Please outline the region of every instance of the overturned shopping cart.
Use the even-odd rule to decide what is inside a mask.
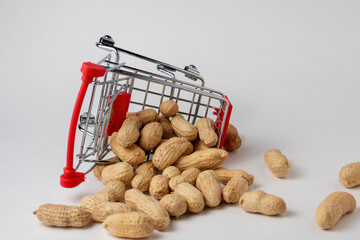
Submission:
[[[205,82],[194,65],[187,65],[184,69],[116,47],[112,38],[106,35],[96,43],[97,47],[111,52],[95,64],[90,62],[84,62],[81,69],[82,75],[82,84],[77,97],[71,120],[68,141],[66,166],[60,178],[60,185],[67,188],[75,187],[85,180],[85,175],[91,171],[97,163],[112,163],[104,159],[111,152],[109,141],[111,134],[118,131],[122,124],[128,111],[137,111],[147,108],[153,108],[159,112],[159,105],[164,101],[171,99],[178,103],[180,113],[190,122],[194,124],[198,118],[209,118],[213,120],[219,137],[216,147],[221,149],[224,142],[232,108],[230,101],[222,92],[205,87]],[[76,157],[78,161],[74,168],[74,156],[75,138],[77,130],[81,132],[79,139],[80,143],[80,149]],[[131,66],[122,61],[123,55],[133,59],[136,64],[143,64],[141,68]],[[82,105],[90,84],[92,85],[88,107]],[[86,171],[80,173],[79,168],[84,163],[90,163]],[[144,70],[145,65],[153,69],[155,66],[158,72],[151,70]],[[80,115],[83,106],[85,112]]]

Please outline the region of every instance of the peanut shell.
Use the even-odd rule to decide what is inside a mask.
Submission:
[[[157,175],[153,177],[150,182],[149,192],[151,196],[158,200],[169,193],[169,187],[168,182],[169,184],[169,178],[163,175]]]
[[[202,193],[205,200],[205,204],[209,207],[215,207],[219,205],[221,201],[222,197],[221,196],[222,192],[220,184],[214,171],[212,170],[206,170],[198,174],[196,181],[196,186],[201,192]]]
[[[240,199],[239,203],[242,208],[247,212],[256,213],[260,213],[266,215],[275,215],[283,213],[286,211],[286,204],[283,199],[274,195],[268,194],[260,190],[255,190],[255,191],[243,193]]]
[[[192,141],[196,139],[198,135],[198,131],[196,127],[187,121],[185,119],[182,115],[177,114],[172,118],[171,123],[173,130],[178,136],[186,138],[188,141]]]
[[[169,185],[172,190],[174,190],[178,184],[185,182],[192,184],[190,185],[195,185],[196,181],[197,178],[201,171],[199,169],[195,168],[189,168],[181,173],[181,175],[171,178],[169,182]]]
[[[246,172],[240,169],[228,169],[221,167],[219,167],[214,170],[220,182],[224,184],[227,184],[230,179],[237,176],[245,178],[248,182],[249,187],[253,182],[254,180],[254,176],[249,174]]]
[[[135,177],[133,178],[131,183],[132,187],[141,191],[144,192],[149,190],[150,182],[152,178],[152,177],[156,175],[158,171],[157,170],[153,165],[152,161],[147,161],[149,162],[145,162],[138,166],[136,170],[135,171]]]
[[[242,141],[235,126],[229,123],[225,138],[223,146],[227,151],[233,151],[241,147],[242,143]]]
[[[171,165],[186,151],[187,147],[187,140],[184,138],[180,138],[174,137],[163,143],[159,146],[156,149],[152,158],[153,165],[159,170],[163,170],[167,167]]]
[[[101,177],[101,182],[102,180],[105,184],[108,182],[112,180],[122,181],[125,185],[129,183],[132,179],[134,177],[134,173],[133,168],[129,163],[125,162],[118,162],[120,163],[113,164],[108,166],[103,169]]]
[[[188,183],[184,182],[185,183],[181,183],[174,189],[174,194],[178,194],[182,196],[186,199],[188,210],[193,213],[198,213],[202,211],[205,205],[204,199],[202,194],[197,188],[192,185]]]
[[[196,122],[196,126],[198,130],[200,139],[206,146],[211,147],[215,146],[218,140],[218,136],[215,131],[215,127],[213,122],[210,119],[206,118],[201,118]]]
[[[136,116],[140,118],[142,122],[142,126],[144,126],[149,123],[157,121],[158,117],[158,116],[157,112],[153,109],[143,109],[143,110],[136,112],[129,112],[127,113],[127,117],[134,116]]]
[[[125,185],[123,182],[115,180],[112,180],[108,181],[105,188],[101,190],[97,193],[97,197],[106,201],[112,202],[116,202],[120,201],[124,198],[125,190],[126,190]]]
[[[169,100],[162,102],[160,105],[160,111],[164,116],[168,118],[173,116],[177,113],[179,108],[177,103],[175,101],[171,100]]]
[[[186,200],[183,196],[176,194],[168,194],[161,198],[161,199],[159,203],[163,208],[167,210],[170,215],[170,216],[174,216],[177,218],[178,218],[186,212],[187,208],[187,204]]]
[[[91,220],[91,216],[88,212],[77,206],[69,206],[58,204],[43,204],[34,212],[39,220],[46,226],[65,227],[78,227],[76,228],[82,227],[88,224]]]
[[[135,143],[138,139],[140,135],[140,131],[139,130],[142,125],[142,123],[141,119],[136,116],[131,116],[127,118],[126,118],[118,132],[116,139],[117,139],[117,143],[124,147],[128,147]]]
[[[240,198],[242,194],[248,191],[248,182],[245,178],[241,177],[234,177],[230,179],[224,188],[222,192],[223,198],[227,203],[232,203],[239,202]]]
[[[103,223],[103,227],[111,234],[116,237],[127,238],[144,238],[148,237],[152,235],[154,231],[154,227],[152,218],[145,214],[137,212],[131,212],[127,213],[118,213],[110,216],[106,218],[106,219]]]
[[[344,187],[351,188],[360,185],[360,162],[356,162],[348,164],[346,166],[342,167],[339,173],[339,180]]]
[[[99,198],[98,197],[89,195],[90,196],[86,196],[81,199],[80,207],[90,213],[91,215],[92,220],[98,222],[102,222],[109,216],[113,214],[118,213],[130,212],[131,208],[125,204],[124,203],[114,202],[109,202]]]
[[[146,214],[150,216],[153,220],[155,229],[160,230],[158,231],[163,230],[168,226],[170,222],[170,218],[168,212],[151,198],[142,193],[140,190],[134,189],[130,189],[125,192],[125,201],[130,207]]]
[[[356,201],[354,197],[350,193],[338,191],[330,194],[321,202],[316,211],[315,219],[319,227],[325,230],[330,229],[340,220],[342,216],[349,212],[353,211],[356,207]]]
[[[161,139],[163,134],[163,129],[160,123],[156,122],[152,122],[148,124],[144,126],[144,127],[141,131],[139,140],[139,144],[142,149],[146,151],[150,151],[152,149],[157,146]]]
[[[210,149],[206,149],[199,151],[197,151],[189,155],[180,157],[176,162],[175,165],[177,167],[181,170],[185,170],[189,168],[197,168],[201,170],[201,171],[209,169],[213,169],[217,167],[222,164],[225,160],[227,158],[228,154],[225,150],[213,148],[208,148]]]
[[[282,154],[280,150],[276,149],[270,149],[272,150],[267,151],[264,157],[265,162],[273,174],[278,177],[281,178],[285,177],[287,175],[289,171],[290,165],[288,162],[288,160],[285,155]]]
[[[158,121],[161,125],[163,129],[163,134],[162,138],[169,139],[173,137],[176,137],[175,133],[173,131],[171,123],[169,119],[163,116],[159,118]]]
[[[115,132],[111,135],[110,140],[110,145],[111,149],[123,162],[127,162],[133,166],[137,165],[141,163],[145,160],[145,153],[143,149],[142,149],[136,144],[135,143],[128,147],[124,147],[119,144],[118,144],[116,139],[117,133]]]
[[[170,167],[165,168],[162,173],[162,175],[163,175],[169,178],[170,180],[173,177],[177,176],[181,174],[179,169],[177,167],[173,166],[168,166]]]

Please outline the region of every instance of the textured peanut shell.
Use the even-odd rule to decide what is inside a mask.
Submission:
[[[127,113],[127,117],[134,116],[136,116],[140,118],[142,122],[142,126],[144,126],[149,123],[157,121],[158,117],[158,116],[157,112],[153,109],[146,109],[136,112],[129,112]]]
[[[148,151],[152,149],[157,146],[161,139],[163,134],[163,129],[160,123],[156,122],[152,122],[146,125],[145,125],[140,134],[139,143],[140,146],[143,150]]]
[[[161,198],[161,199],[159,203],[163,208],[167,210],[170,216],[174,216],[177,218],[178,218],[186,212],[187,208],[187,204],[186,200],[183,196],[176,194],[168,194]]]
[[[170,167],[165,168],[162,173],[162,175],[163,175],[169,178],[170,179],[176,176],[179,176],[181,173],[179,169],[177,167],[173,166],[168,166]]]
[[[330,194],[321,202],[316,211],[315,219],[319,227],[325,230],[333,227],[340,219],[344,215],[349,212],[353,211],[356,207],[356,201],[354,197],[350,193],[338,191]]]
[[[209,147],[213,147],[217,143],[218,139],[218,136],[215,131],[215,127],[213,123],[210,119],[206,118],[201,118],[196,122],[196,126],[198,130],[200,139],[205,145]]]
[[[131,183],[132,187],[141,191],[144,192],[149,190],[150,182],[152,178],[152,177],[156,175],[158,171],[157,170],[153,165],[152,161],[147,161],[149,162],[145,162],[138,166],[136,170],[135,171],[135,177],[133,178]]]
[[[170,120],[167,118],[162,116],[160,117],[159,117],[158,121],[161,125],[163,129],[163,134],[162,138],[169,139],[173,137],[176,137],[175,133],[173,131]]]
[[[91,195],[87,196],[86,196],[81,199],[80,207],[90,213],[91,215],[92,220],[98,222],[102,222],[109,216],[113,214],[118,213],[130,212],[131,208],[125,204],[124,203],[114,202],[109,202],[99,198],[95,196],[89,196]]]
[[[150,182],[149,192],[151,196],[158,200],[160,199],[169,193],[169,178],[163,175],[157,175],[153,177]]]
[[[151,198],[147,196],[140,191],[136,189],[131,189],[126,191],[125,196],[125,201],[130,207],[146,214],[150,216],[153,220],[155,229],[159,230],[163,230],[168,226],[170,222],[170,218],[168,212]]]
[[[117,133],[115,132],[111,135],[110,140],[110,145],[111,149],[121,160],[130,164],[133,166],[137,165],[141,163],[145,160],[145,154],[144,150],[140,148],[137,144],[132,144],[132,145],[128,147],[124,147],[119,144],[118,143],[116,139]]]
[[[145,238],[151,236],[154,231],[154,227],[152,218],[143,213],[135,212],[130,212],[128,213],[119,213],[109,216],[103,223],[103,227],[111,234],[116,237],[127,238]]]
[[[124,147],[128,147],[130,146],[137,141],[140,135],[140,131],[139,130],[142,125],[142,123],[141,119],[136,116],[131,116],[127,118],[126,118],[118,132],[117,137],[117,141],[120,145]]]
[[[278,177],[281,178],[285,177],[287,175],[289,171],[290,165],[288,162],[288,160],[285,155],[282,154],[280,150],[276,149],[270,149],[272,150],[267,151],[264,157],[265,162],[273,174]]]
[[[209,169],[213,169],[217,167],[222,164],[225,160],[227,158],[228,154],[225,150],[212,148],[208,148],[210,149],[206,149],[199,151],[197,151],[189,155],[180,157],[176,162],[175,165],[177,167],[181,170],[185,170],[189,168],[197,168],[201,170],[201,171]]]
[[[192,143],[188,141],[186,142],[187,146],[187,147],[184,153],[182,154],[184,155],[188,155],[194,152],[194,147]]]
[[[248,182],[249,187],[253,182],[254,180],[254,176],[249,174],[246,172],[240,169],[228,169],[221,167],[219,167],[214,170],[217,175],[219,181],[224,184],[227,184],[230,179],[237,176],[245,178]]]
[[[173,130],[178,136],[186,138],[188,141],[192,141],[196,139],[198,135],[198,131],[196,127],[189,122],[185,120],[185,118],[181,115],[177,114],[172,118],[171,123]]]
[[[78,227],[76,228],[82,227],[88,224],[91,220],[91,216],[88,212],[77,206],[69,206],[57,204],[43,204],[34,212],[39,220],[46,226],[67,227]]]
[[[195,185],[196,181],[197,178],[201,171],[199,169],[195,168],[189,168],[181,173],[181,175],[171,178],[169,182],[169,188],[170,186],[171,190],[174,190],[178,184],[185,182],[192,184],[190,185]]]
[[[230,179],[224,188],[222,192],[223,197],[224,201],[228,203],[232,203],[239,202],[240,198],[242,194],[248,191],[248,182],[245,178],[241,177],[234,177]]]
[[[109,165],[109,163],[99,164],[101,163],[97,164],[96,165],[93,170],[93,172],[94,176],[100,180],[102,171],[105,167]],[[116,156],[110,158],[105,160],[106,161],[110,162],[111,163],[115,163],[120,162],[120,159]]]
[[[113,164],[108,166],[104,168],[102,172],[101,179],[105,184],[111,180],[117,180],[122,182],[126,185],[127,184],[131,181],[134,176],[134,173],[133,168],[129,163],[125,162],[118,162],[120,163]]]
[[[160,105],[160,111],[164,116],[168,118],[173,116],[177,113],[179,108],[177,103],[175,101],[171,100],[169,100],[162,102]]]
[[[242,141],[235,126],[229,123],[225,138],[223,146],[227,151],[233,151],[241,147],[242,143]]]
[[[199,139],[200,140],[197,140],[194,147],[194,151],[199,151],[210,148],[207,146]]]
[[[93,172],[94,176],[98,179],[100,180],[101,178],[102,170],[107,166],[109,165],[102,164],[98,164],[94,167]]]
[[[360,185],[360,162],[356,162],[348,164],[342,168],[341,169],[339,173],[339,180],[344,187],[351,188]]]
[[[247,212],[256,213],[260,213],[266,215],[275,215],[283,213],[286,211],[286,204],[283,199],[274,195],[268,194],[260,190],[255,190],[255,191],[243,193],[240,199],[239,203],[242,208]]]
[[[184,138],[180,138],[174,137],[163,143],[159,146],[156,149],[152,158],[153,165],[159,170],[163,170],[167,167],[171,165],[186,151],[187,147],[187,140]]]
[[[178,194],[182,196],[186,199],[188,210],[193,213],[198,213],[202,211],[205,205],[204,198],[201,192],[197,188],[190,184],[185,182],[178,185],[177,186],[174,191],[174,194]]]
[[[196,186],[202,193],[205,200],[205,204],[209,207],[215,207],[219,205],[221,201],[221,196],[222,192],[221,188],[220,183],[217,179],[215,172],[212,170],[205,170],[199,174],[196,180]]]
[[[116,202],[120,201],[124,198],[124,194],[126,190],[125,185],[123,182],[115,180],[112,180],[108,181],[105,188],[101,190],[97,193],[97,197],[106,201],[112,202]]]

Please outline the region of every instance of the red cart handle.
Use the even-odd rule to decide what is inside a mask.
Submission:
[[[77,123],[82,105],[88,86],[93,80],[93,78],[102,77],[106,73],[106,68],[90,62],[84,62],[81,67],[81,71],[83,74],[81,78],[82,82],[75,104],[71,120],[68,138],[67,153],[67,159],[66,166],[64,169],[64,173],[60,177],[60,182],[61,186],[67,188],[71,188],[75,187],[81,183],[85,180],[85,174],[81,172],[76,172],[73,166],[74,143],[77,126]]]

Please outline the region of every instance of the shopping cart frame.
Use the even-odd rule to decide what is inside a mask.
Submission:
[[[70,125],[68,142],[66,168],[60,178],[61,186],[69,188],[77,186],[85,180],[85,175],[91,171],[97,164],[109,164],[113,161],[103,160],[111,150],[109,144],[109,136],[120,128],[130,105],[138,105],[142,110],[146,107],[155,109],[159,112],[159,105],[165,99],[172,99],[180,104],[179,113],[185,116],[193,125],[199,117],[209,117],[211,110],[215,118],[214,123],[219,139],[215,147],[222,148],[231,114],[232,106],[227,96],[217,90],[205,87],[205,80],[194,65],[188,65],[183,69],[164,62],[116,47],[113,39],[106,34],[95,45],[100,48],[110,52],[96,64],[88,62],[84,63],[81,69],[82,74],[82,82],[75,105]],[[120,63],[120,53],[154,64],[160,73],[156,73]],[[73,162],[76,128],[82,132],[82,138],[80,152],[77,156],[79,162],[74,169]],[[90,84],[93,84],[88,111],[79,116],[85,95]],[[94,105],[95,91],[100,86],[101,90],[96,116],[91,115]],[[77,171],[83,162],[93,163],[90,169],[85,172]],[[141,101],[132,97],[134,92],[144,93],[144,97]],[[157,96],[161,98],[157,105],[150,104],[148,100]],[[158,92],[150,89],[154,85],[162,86],[162,91]],[[147,84],[145,88],[137,87],[135,83],[143,81]],[[187,99],[180,94],[191,93],[193,98]],[[181,111],[181,105],[191,104],[188,109]],[[180,80],[175,73],[181,73],[186,79]],[[212,105],[212,101],[219,102],[218,107]],[[85,147],[88,136],[90,141]],[[148,154],[148,160],[152,153],[151,150]],[[88,130],[93,126],[93,132]],[[204,97],[208,100],[203,102]]]

